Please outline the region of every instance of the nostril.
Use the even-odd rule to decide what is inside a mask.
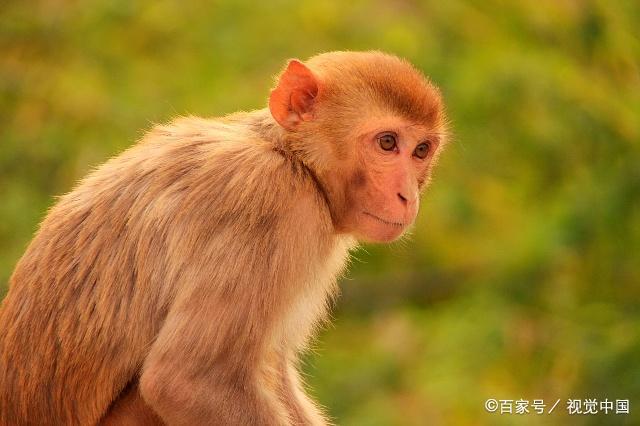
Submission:
[[[398,196],[402,203],[404,204],[408,203],[407,202],[406,196],[405,198],[401,193],[397,193]]]

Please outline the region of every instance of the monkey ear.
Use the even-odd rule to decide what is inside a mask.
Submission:
[[[298,60],[294,59],[289,61],[286,69],[280,76],[277,86],[272,90],[269,100],[269,108],[272,115],[277,122],[283,127],[290,130],[296,127],[299,122],[313,120],[313,109],[314,101],[318,93],[318,81],[309,68]]]

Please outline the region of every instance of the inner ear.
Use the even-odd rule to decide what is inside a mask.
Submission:
[[[313,119],[313,107],[319,90],[318,81],[309,68],[300,61],[293,59],[288,64],[286,68],[279,78],[277,86],[272,91],[269,100],[269,108],[272,115],[277,122],[286,129],[293,129],[301,122]]]

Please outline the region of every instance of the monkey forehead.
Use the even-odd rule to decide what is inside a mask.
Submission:
[[[320,96],[333,106],[341,110],[368,108],[395,112],[410,121],[432,126],[440,124],[444,121],[441,96],[437,87],[410,63],[393,55],[375,51],[369,52],[332,52],[319,55],[309,59],[308,65],[321,81]]]

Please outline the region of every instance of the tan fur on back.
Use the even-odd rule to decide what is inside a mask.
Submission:
[[[262,281],[292,274],[300,276],[299,287],[289,288],[280,300],[271,300],[266,291],[263,309],[288,309],[287,320],[274,329],[271,344],[280,345],[284,335],[295,334],[295,346],[302,346],[317,318],[323,315],[327,296],[335,291],[334,277],[325,283],[316,280],[335,275],[342,267],[351,240],[330,236],[331,223],[327,208],[302,165],[281,155],[251,128],[266,113],[235,117],[233,126],[217,121],[185,117],[172,124],[155,128],[142,142],[97,169],[52,208],[10,279],[10,291],[0,313],[0,424],[94,424],[122,390],[138,373],[177,292],[191,281],[197,267],[208,271],[209,283],[191,290],[208,292],[207,298],[225,306],[243,308],[243,301],[233,300],[234,292],[219,286],[217,277],[234,272],[225,269],[228,256],[250,273],[272,272],[274,277],[254,275],[251,286],[263,286]],[[276,247],[261,245],[263,235],[284,232],[288,246]],[[310,302],[287,303],[299,298],[310,301],[314,311],[298,307]],[[254,317],[245,321],[264,322],[258,305]],[[324,213],[316,216],[303,216],[308,207]],[[290,257],[298,257],[294,271],[287,271]],[[309,240],[309,235],[323,235],[322,240]],[[192,327],[215,327],[215,324],[196,324]],[[278,186],[275,182],[292,182],[287,187]],[[211,346],[225,344],[223,335],[220,342],[211,342]],[[247,235],[256,243],[247,247]],[[239,122],[245,132],[238,133]]]

